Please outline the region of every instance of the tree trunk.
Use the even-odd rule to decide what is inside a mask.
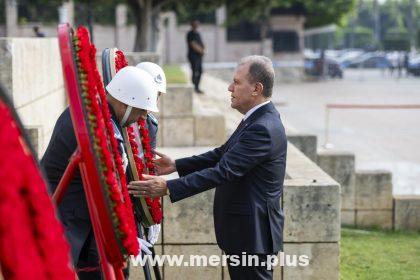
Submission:
[[[93,9],[91,1],[92,0],[88,0],[87,3],[87,23],[90,35],[90,38],[93,43],[94,41],[93,24]]]
[[[149,51],[149,34],[151,19],[152,0],[129,0],[128,2],[134,12],[136,28],[136,34],[133,51],[138,52],[145,51]]]

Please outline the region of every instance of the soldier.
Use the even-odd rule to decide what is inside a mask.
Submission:
[[[164,72],[162,68],[158,65],[154,63],[150,62],[144,62],[137,64],[137,68],[141,69],[149,73],[152,77],[157,87],[158,92],[157,95],[159,99],[162,94],[166,94],[166,77]],[[155,116],[149,112],[147,119],[147,121],[151,143],[152,148],[155,149],[156,147],[156,136],[158,128],[158,122]]]
[[[137,64],[137,68],[141,69],[149,73],[152,77],[156,85],[157,89],[157,96],[158,100],[162,94],[166,94],[166,77],[164,72],[162,68],[158,65],[154,63],[150,62],[144,62]],[[147,116],[147,124],[152,148],[156,150],[156,140],[158,128],[158,120],[153,114],[149,112]],[[160,223],[152,226],[148,230],[148,241],[153,245],[157,240],[160,233],[161,227]]]
[[[157,91],[155,83],[149,74],[138,68],[128,66],[117,73],[106,88],[108,92],[107,100],[115,132],[115,136],[119,143],[121,154],[126,168],[128,162],[123,143],[122,128],[134,123],[140,118],[146,119],[148,111],[158,112],[157,103]],[[101,279],[101,273],[99,265],[99,258],[81,177],[78,170],[58,207],[59,217],[64,227],[67,239],[70,243],[73,263],[77,270],[79,279]],[[49,145],[41,161],[53,193],[65,171],[70,158],[78,146],[68,107],[61,115],[55,125]]]

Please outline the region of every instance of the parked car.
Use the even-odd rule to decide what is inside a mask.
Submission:
[[[304,65],[305,73],[310,76],[319,77],[321,76],[320,69],[320,60],[319,55],[313,55],[309,56],[306,56]],[[343,71],[340,65],[335,59],[329,58],[325,58],[326,68],[327,72],[326,75],[327,77],[336,78],[343,78]]]
[[[363,50],[355,49],[347,49],[349,50],[344,50],[338,58],[337,56],[337,61],[340,65],[343,68],[347,68],[348,66],[353,60],[358,58],[359,57],[364,54],[364,52]]]
[[[378,53],[366,53],[351,61],[348,66],[350,68],[387,68],[391,66],[391,62],[390,61],[386,56],[386,55]]]
[[[407,69],[408,73],[409,73],[415,76],[420,76],[420,55],[419,55],[410,59],[408,64]]]

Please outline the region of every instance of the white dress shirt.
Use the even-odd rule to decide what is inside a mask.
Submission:
[[[269,100],[267,101],[262,103],[255,106],[248,111],[243,117],[243,121],[244,121],[253,113],[259,108],[269,103],[271,101]]]

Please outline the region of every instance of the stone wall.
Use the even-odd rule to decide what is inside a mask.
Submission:
[[[285,180],[285,184],[283,200],[283,209],[285,214],[284,247],[285,254],[307,254],[311,259],[309,267],[284,267],[282,271],[283,279],[339,279],[339,254],[340,228],[340,211],[341,207],[340,196],[340,185],[324,172],[320,168],[289,142],[287,165],[287,175],[289,179]]]
[[[292,15],[278,15],[270,17],[270,23],[273,32],[282,31],[289,31],[296,32],[298,41],[298,49],[294,51],[284,51],[278,52],[273,50],[273,38],[255,41],[228,41],[226,22],[227,14],[225,6],[220,6],[215,13],[216,22],[212,24],[202,24],[199,30],[206,48],[205,62],[235,61],[244,56],[252,54],[261,54],[271,57],[275,60],[293,60],[297,59],[303,61],[303,38],[305,17]],[[187,52],[186,35],[190,28],[188,24],[179,24],[175,12],[160,13],[159,19],[148,29],[148,45],[146,49],[158,52],[165,63],[174,63],[187,62]],[[136,27],[128,24],[127,5],[118,4],[115,11],[116,19],[115,26],[93,25],[93,41],[99,50],[109,47],[117,47],[125,51],[133,51]],[[44,24],[37,22],[22,24],[18,24],[18,8],[15,1],[6,1],[6,24],[0,27],[0,35],[4,34],[10,37],[34,37],[33,26],[37,25],[47,37],[56,37],[56,24]],[[60,22],[74,22],[74,5],[70,3],[65,3],[60,9]]]
[[[303,154],[314,162],[317,162],[317,139],[316,135],[291,133],[290,130],[287,133],[287,138],[290,143],[291,143],[303,153]]]
[[[194,106],[194,95],[192,85],[174,84],[170,84],[167,89],[168,93],[161,98],[159,104],[160,111],[159,116],[159,126],[158,145],[164,147],[206,146],[222,145],[226,138],[225,119],[223,115],[215,112],[204,112]]]
[[[374,170],[355,171],[355,158],[354,154],[346,152],[323,150],[318,153],[318,163],[321,168],[341,184],[342,188],[341,198],[342,200],[342,207],[341,212],[343,225],[354,226],[362,228],[377,227],[390,230],[393,226],[392,174],[388,171]]]
[[[221,145],[226,138],[225,119],[221,113],[210,110],[203,110],[198,103],[194,102],[195,96],[191,84],[167,84],[167,94],[162,95],[158,103],[159,113],[153,114],[158,118],[159,126],[157,140],[157,146],[162,147],[177,147]],[[125,53],[129,65],[134,66],[141,62],[147,61],[159,63],[160,58],[158,54],[149,52],[135,53],[134,51]],[[102,69],[101,57],[101,53],[98,53],[96,59],[99,69]]]
[[[119,32],[124,35],[118,40],[116,36],[117,29],[113,26],[107,26],[94,24],[93,28],[94,38],[94,43],[98,50],[101,51],[106,48],[111,47],[117,47],[125,51],[131,51],[133,50],[135,35],[135,26],[131,25],[122,27],[119,27]],[[20,24],[15,27],[12,35],[7,35],[10,37],[14,37],[27,38],[34,37],[33,28],[34,24],[40,26],[40,30],[46,35],[46,37],[52,38],[57,36],[57,24],[50,24],[32,23],[27,24]],[[0,25],[0,32],[5,31],[6,27]],[[3,37],[7,34],[4,32]]]
[[[340,229],[340,187],[337,183],[297,149],[289,142],[287,164],[287,178],[284,184],[284,193],[281,203],[285,217],[284,240],[284,250],[287,255],[308,255],[310,259],[309,267],[275,267],[273,279],[313,279],[326,279],[330,280],[339,279],[339,251]],[[213,222],[213,203],[214,189],[173,204],[166,197],[163,202],[164,212],[164,220],[162,230],[162,237],[157,246],[157,251],[166,255],[175,254],[189,258],[190,255],[222,255],[223,253],[216,244]],[[174,267],[164,266],[162,270],[164,279],[230,279],[228,274],[227,267],[218,266],[212,267]],[[207,147],[191,148],[161,148],[162,152],[176,158],[187,156],[204,152],[211,149]],[[140,267],[132,268],[131,279],[143,279],[143,273]]]
[[[408,230],[420,230],[420,196],[414,195],[393,195],[392,186],[392,172],[381,170],[355,170],[355,154],[348,152],[322,149],[317,151],[316,160],[318,165],[341,185],[341,225],[363,228],[369,228],[373,227],[385,229]],[[298,148],[310,158],[314,157],[313,153],[317,150],[316,137],[313,135],[294,133],[288,135],[288,139]]]
[[[413,196],[415,195],[409,196],[407,195],[403,196],[394,196],[394,228],[397,230],[409,230],[420,231],[420,196]]]
[[[199,30],[206,48],[206,54],[203,59],[207,62],[215,62],[238,61],[241,57],[253,54],[261,54],[271,57],[275,60],[291,60],[298,59],[302,60],[303,56],[303,34],[305,17],[301,16],[272,16],[270,19],[273,31],[294,31],[298,34],[300,50],[296,52],[286,52],[276,53],[273,51],[271,38],[265,40],[255,41],[228,41],[227,36],[227,28],[225,27],[226,15],[226,7],[221,7],[216,10],[216,24],[201,24]],[[162,21],[166,24],[162,24],[162,31],[161,38],[163,41],[163,46],[172,46],[169,48],[165,48],[162,53],[163,61],[170,63],[186,62],[187,47],[186,42],[186,35],[190,28],[189,24],[178,24],[176,16],[174,12],[162,13]]]
[[[345,225],[355,226],[355,215],[356,211],[355,200],[355,158],[354,154],[345,152],[332,152],[327,150],[325,151],[319,151],[317,157],[318,165],[341,185],[341,223]]]
[[[30,135],[38,139],[32,139],[38,155],[42,155],[47,146],[56,120],[60,114],[66,107],[66,102],[58,43],[56,39],[51,38],[47,39],[27,38],[0,38],[0,82],[5,86],[9,93],[15,108],[25,127],[31,131]]]

